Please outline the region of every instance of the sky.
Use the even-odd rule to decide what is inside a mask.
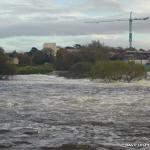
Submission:
[[[7,51],[11,51],[15,50],[20,51],[29,51],[33,47],[42,48],[43,43],[48,42],[54,42],[61,46],[71,46],[77,43],[82,44],[86,44],[94,40],[98,40],[102,43],[109,46],[118,47],[128,47],[128,33],[129,23],[128,21],[118,22],[102,22],[98,24],[94,23],[84,23],[89,21],[106,20],[114,19],[129,18],[129,13],[133,10],[133,18],[150,17],[150,0],[0,0],[0,46],[2,47]],[[139,48],[150,49],[150,20],[145,21],[133,21],[133,47]]]

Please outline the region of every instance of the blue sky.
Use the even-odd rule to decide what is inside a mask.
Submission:
[[[133,17],[150,17],[150,1],[148,0],[94,0],[53,0],[4,0],[0,0],[0,46],[4,47],[8,51],[16,50],[19,51],[27,51],[34,46],[41,49],[44,42],[55,42],[61,46],[72,45],[76,43],[86,44],[92,40],[99,40],[103,43],[110,46],[116,46],[128,47],[128,22],[115,22],[111,23],[89,24],[83,22],[88,21],[105,19],[128,18],[129,16],[129,12],[133,10]],[[137,48],[141,48],[150,49],[150,30],[149,26],[150,24],[150,20],[146,21],[138,21],[134,22],[134,36],[133,45]]]

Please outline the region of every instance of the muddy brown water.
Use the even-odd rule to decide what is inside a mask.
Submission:
[[[61,150],[68,149],[73,150],[77,149],[88,150],[107,150],[112,149],[116,150],[129,149],[137,149],[150,150],[149,146],[141,147],[137,144],[150,144],[150,79],[128,83],[104,83],[95,81],[91,81],[87,79],[67,79],[53,75],[35,75],[21,76],[19,75],[8,81],[0,81],[0,150],[43,150],[52,149]],[[135,144],[132,148],[127,144]]]

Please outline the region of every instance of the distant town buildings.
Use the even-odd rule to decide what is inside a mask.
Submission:
[[[48,50],[52,50],[53,51],[53,55],[56,56],[58,49],[59,51],[62,47],[56,45],[56,43],[44,43],[43,45],[43,49],[46,50],[47,49]],[[79,48],[80,44],[78,47],[78,45],[75,47],[68,46],[64,48],[66,51],[71,52],[79,52],[80,50],[80,46]],[[48,52],[49,51],[45,52],[48,53]]]
[[[115,60],[132,61],[133,61],[138,64],[150,64],[150,51],[138,50],[140,51],[134,50],[130,50],[116,49],[115,51],[111,51],[110,54],[112,59]],[[44,43],[43,46],[43,48],[46,52],[48,54],[52,52],[55,57],[56,55],[58,50],[62,48],[60,47],[59,47],[55,44],[57,43]],[[81,46],[77,44],[73,47],[68,46],[63,49],[67,50],[69,52],[79,52],[81,47]]]
[[[114,60],[120,60],[129,61],[133,61],[137,64],[141,64],[145,65],[146,64],[150,64],[150,51],[140,51],[132,50],[134,51],[124,50],[118,50],[115,52],[111,52],[111,58]]]
[[[127,51],[126,57],[127,57],[129,61],[133,61],[138,64],[144,64],[142,65],[149,64],[150,64],[150,52],[146,51]]]
[[[43,48],[47,48],[56,49],[56,43],[44,43],[43,46]]]

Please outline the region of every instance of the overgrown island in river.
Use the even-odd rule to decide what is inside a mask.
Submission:
[[[94,41],[89,44],[85,45],[81,45],[77,44],[72,47],[59,48],[55,54],[53,48],[45,47],[41,50],[36,49],[38,48],[33,47],[29,52],[19,53],[15,51],[10,53],[6,53],[4,49],[0,47],[0,79],[5,79],[12,75],[21,74],[45,74],[50,73],[53,71],[58,71],[60,75],[70,78],[83,78],[98,79],[102,79],[107,82],[116,81],[126,81],[128,82],[132,80],[144,78],[146,77],[146,73],[150,70],[150,63],[149,59],[150,57],[150,53],[143,50],[139,50],[133,49],[114,48],[106,46],[102,44],[98,41]]]

